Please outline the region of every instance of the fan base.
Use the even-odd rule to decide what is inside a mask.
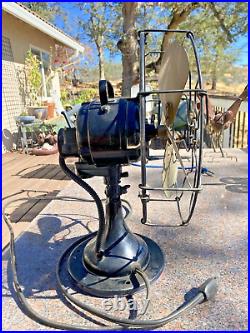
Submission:
[[[82,259],[84,250],[89,241],[96,236],[96,232],[83,237],[79,245],[79,240],[70,247],[70,253],[68,249],[63,255],[63,260],[67,260],[68,266],[67,268],[69,273],[80,289],[86,293],[96,297],[108,298],[118,296],[126,296],[131,295],[145,288],[145,283],[141,276],[137,273],[123,276],[111,277],[98,275],[88,269]],[[159,278],[163,270],[165,262],[164,256],[159,246],[154,241],[147,237],[141,235],[137,235],[140,237],[146,242],[148,249],[150,258],[147,266],[144,271],[149,281],[152,282]]]

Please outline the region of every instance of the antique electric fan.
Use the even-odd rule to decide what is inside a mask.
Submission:
[[[81,302],[67,291],[63,285],[62,276],[65,272],[81,292],[97,297],[129,296],[140,290],[149,288],[150,283],[157,279],[163,271],[165,261],[163,253],[158,244],[148,237],[136,234],[130,231],[124,219],[121,197],[127,190],[129,185],[119,186],[121,177],[128,177],[128,173],[122,171],[122,166],[140,161],[141,172],[140,197],[142,204],[142,223],[151,224],[147,218],[147,204],[151,201],[171,201],[176,203],[182,221],[180,225],[186,225],[192,216],[200,186],[203,125],[203,118],[206,92],[202,88],[201,74],[192,32],[188,31],[171,30],[170,32],[181,34],[190,42],[195,56],[198,79],[195,88],[192,88],[192,78],[189,69],[187,54],[184,47],[174,42],[166,48],[159,76],[159,89],[145,92],[145,44],[148,33],[164,32],[168,30],[144,30],[139,32],[140,58],[140,90],[136,98],[114,98],[113,88],[109,82],[104,80],[99,82],[100,101],[83,103],[77,115],[74,125],[65,113],[68,127],[60,130],[58,134],[59,162],[63,171],[91,195],[97,206],[99,218],[99,230],[81,238],[67,249],[59,261],[57,269],[57,276],[60,289],[68,300],[87,312],[120,326],[105,326],[104,329],[121,329],[125,328],[152,329],[162,326],[203,301],[211,299],[216,293],[217,287],[215,278],[208,279],[198,290],[192,299],[166,317],[154,320],[124,319],[118,318]],[[160,158],[151,156],[150,143],[158,137],[165,144],[165,153],[163,158],[162,187],[147,186],[147,160],[152,161]],[[103,177],[106,185],[106,215],[101,201],[94,189],[83,180],[94,176]],[[42,324],[56,328],[71,330],[89,330],[94,329],[63,324],[46,319],[28,308],[28,315]],[[146,99],[147,95],[155,95],[160,106],[157,119],[146,123]],[[69,157],[78,157],[75,174],[68,167],[65,160]],[[189,194],[187,215],[182,210],[181,201],[186,200],[185,193]],[[27,309],[27,304],[20,290],[17,279],[14,280],[19,297]],[[166,196],[152,199],[149,194],[152,190]],[[200,102],[200,108],[195,107]],[[188,89],[184,88],[188,83]]]

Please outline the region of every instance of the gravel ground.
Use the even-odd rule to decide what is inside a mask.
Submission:
[[[131,166],[123,169],[129,171],[131,177],[123,180],[123,184],[130,183],[131,187],[124,197],[132,204],[133,212],[126,222],[132,231],[146,235],[159,243],[166,256],[166,266],[162,275],[152,286],[151,300],[148,312],[143,318],[158,318],[168,314],[183,302],[185,293],[204,282],[208,278],[214,276],[218,278],[219,288],[217,296],[213,301],[200,305],[180,318],[163,327],[162,330],[248,330],[247,295],[247,249],[248,245],[247,212],[247,154],[237,149],[231,149],[224,160],[210,151],[206,151],[204,157],[204,165],[215,172],[214,177],[203,176],[203,183],[224,183],[220,185],[205,186],[199,198],[190,226],[182,228],[147,227],[140,224],[141,212],[141,205],[138,198],[139,168]],[[24,291],[34,309],[49,318],[73,324],[94,327],[96,321],[87,314],[74,310],[64,302],[56,285],[55,268],[59,257],[68,246],[79,237],[97,229],[97,212],[93,203],[65,201],[53,201],[31,223],[29,228],[16,242],[18,271]],[[25,316],[17,305],[13,289],[8,248],[3,254],[3,331],[39,331],[54,330],[38,324]],[[152,223],[178,224],[179,220],[175,203],[150,203],[149,217]],[[89,198],[77,185],[71,182],[60,194]],[[150,169],[149,174],[149,185],[159,183],[161,176],[161,169]],[[104,196],[104,187],[101,177],[88,180],[103,198]],[[81,295],[78,298],[103,309],[103,300]],[[145,296],[144,292],[135,295],[135,299],[142,302]],[[128,316],[128,312],[113,312],[124,317]],[[236,163],[235,155],[239,159]]]

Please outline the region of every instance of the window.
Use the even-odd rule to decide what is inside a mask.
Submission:
[[[38,59],[40,62],[40,68],[42,76],[43,95],[43,97],[47,98],[49,95],[50,91],[50,87],[48,82],[46,82],[46,78],[47,78],[49,74],[50,58],[50,54],[47,52],[36,47],[32,46],[31,47],[31,52],[35,55],[36,55]]]

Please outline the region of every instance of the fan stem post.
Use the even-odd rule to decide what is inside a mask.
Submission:
[[[146,97],[144,94],[140,94],[140,131],[141,153],[141,185],[146,187],[146,138],[145,130],[146,108]],[[140,93],[144,93],[146,91],[145,84],[145,40],[146,36],[145,32],[140,32],[139,36],[140,54],[139,64],[140,76]],[[142,218],[141,222],[146,224],[147,220],[147,204],[146,200],[142,200]],[[147,196],[145,188],[141,190],[141,198],[145,198]]]

